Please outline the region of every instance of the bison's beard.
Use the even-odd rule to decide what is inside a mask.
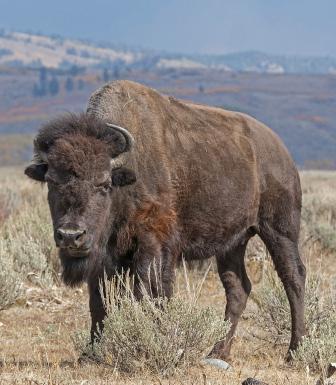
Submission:
[[[104,270],[104,266],[103,261],[105,260],[104,256],[106,255],[102,250],[92,249],[90,253],[86,256],[80,257],[74,257],[68,254],[66,250],[61,249],[59,253],[63,270],[62,274],[62,278],[65,284],[73,287],[77,286],[86,281],[88,282],[92,278],[101,276]]]
[[[79,258],[75,257],[72,258],[63,254],[64,253],[60,252],[60,257],[63,269],[62,278],[65,284],[73,287],[77,286],[87,279],[88,275],[89,267],[89,261],[88,257],[83,257]]]

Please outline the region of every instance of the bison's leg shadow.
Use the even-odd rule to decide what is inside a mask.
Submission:
[[[299,254],[297,237],[293,236],[289,237],[281,234],[276,230],[268,226],[262,226],[260,236],[270,253],[279,277],[282,282],[287,295],[290,307],[292,330],[291,339],[287,356],[287,360],[291,360],[291,352],[297,348],[305,332],[304,317],[304,298],[305,286],[306,270]]]
[[[251,284],[246,272],[244,262],[244,258],[247,242],[240,245],[231,251],[217,257],[218,272],[226,292],[227,302],[225,312],[225,319],[231,321],[231,327],[225,339],[222,340],[216,343],[210,354],[211,357],[225,359],[229,357],[233,337],[240,317],[245,308],[248,297],[251,291]]]

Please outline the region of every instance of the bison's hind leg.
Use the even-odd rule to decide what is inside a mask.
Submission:
[[[244,257],[248,240],[246,241],[233,249],[233,250],[217,257],[218,273],[225,289],[227,301],[225,313],[225,319],[231,321],[231,327],[226,338],[216,343],[210,355],[212,357],[225,359],[229,356],[233,337],[240,317],[245,308],[248,297],[251,291],[251,284],[246,272],[244,261]]]
[[[298,234],[299,230],[298,219],[293,224],[289,224],[285,231],[281,231],[278,226],[270,226],[267,222],[260,225],[260,236],[270,253],[279,277],[282,282],[288,298],[291,314],[292,331],[288,356],[289,360],[291,356],[290,351],[295,350],[305,332],[304,319],[304,302],[305,282],[306,272],[305,267],[301,260],[298,249]]]

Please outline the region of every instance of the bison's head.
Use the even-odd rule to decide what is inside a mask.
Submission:
[[[88,271],[102,262],[98,259],[104,252],[117,215],[121,194],[117,192],[121,187],[134,183],[136,179],[135,174],[130,170],[124,167],[126,153],[130,151],[134,141],[130,133],[125,129],[86,114],[80,115],[71,115],[52,121],[40,130],[34,142],[35,160],[25,171],[26,175],[35,180],[48,183],[48,198],[53,224],[55,241],[60,250],[60,257],[64,268],[63,277],[66,283],[74,285],[86,278]]]

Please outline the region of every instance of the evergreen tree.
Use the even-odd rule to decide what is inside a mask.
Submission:
[[[41,67],[39,73],[39,78],[40,84],[42,84],[46,83],[47,79],[47,69],[45,67]]]
[[[65,84],[65,88],[68,93],[71,93],[74,89],[74,83],[72,77],[67,77]]]
[[[52,96],[57,95],[59,91],[59,83],[56,77],[54,76],[53,76],[49,83],[49,91]]]
[[[71,76],[76,76],[80,74],[80,73],[84,71],[84,69],[77,66],[78,65],[73,65],[69,70],[70,77]]]
[[[43,96],[47,94],[48,85],[47,78],[47,70],[45,67],[41,67],[39,73],[39,91],[40,95],[38,96]]]
[[[81,79],[79,79],[77,85],[78,90],[83,90],[85,85],[85,82]]]
[[[41,91],[40,87],[38,83],[34,83],[33,90],[32,92],[34,97],[41,97],[42,95],[41,96]]]

